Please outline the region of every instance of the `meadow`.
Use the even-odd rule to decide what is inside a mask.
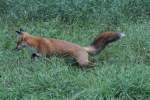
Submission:
[[[0,4],[0,76],[0,100],[149,100],[150,98],[150,34],[149,5],[148,7],[149,0],[83,0],[64,0],[60,1],[48,0],[2,0]],[[109,45],[99,54],[95,56],[91,56],[90,59],[96,64],[91,68],[83,69],[70,65],[73,63],[71,59],[58,56],[53,56],[49,58],[41,57],[31,61],[31,54],[34,50],[30,48],[25,48],[17,53],[14,49],[16,45],[16,35],[15,31],[22,28],[26,31],[34,35],[65,40],[85,46],[89,45],[98,33],[106,31],[114,31],[123,32],[127,35],[120,40]]]

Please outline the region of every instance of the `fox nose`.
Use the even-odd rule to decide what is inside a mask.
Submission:
[[[17,47],[13,50],[17,51],[21,50],[21,49]]]
[[[19,51],[20,49],[16,47],[11,50],[15,51]]]

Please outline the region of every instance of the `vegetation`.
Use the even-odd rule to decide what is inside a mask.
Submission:
[[[50,100],[48,99],[57,100],[97,100],[101,99],[136,100],[150,100],[150,60],[150,23],[149,19],[150,11],[149,0],[60,0],[1,0],[0,7],[0,100]],[[94,38],[99,32],[106,31],[118,31],[126,33],[126,37],[119,41],[110,45],[100,54],[89,59],[95,62],[95,67],[83,70],[75,66],[71,66],[72,60],[69,58],[64,58],[60,56],[53,56],[49,58],[44,58],[44,57],[35,59],[34,61],[30,59],[31,53],[35,50],[31,48],[26,48],[18,52],[13,50],[16,44],[16,37],[15,30],[17,30],[21,27],[26,30],[26,31],[35,35],[55,38],[67,40],[84,46],[89,45]]]

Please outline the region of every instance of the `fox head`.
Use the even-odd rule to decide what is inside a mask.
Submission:
[[[26,43],[26,39],[29,34],[26,32],[25,33],[23,29],[18,30],[20,31],[16,31],[17,35],[17,44],[15,49],[18,50],[20,50],[27,45]]]

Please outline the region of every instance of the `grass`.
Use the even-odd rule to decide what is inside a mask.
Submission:
[[[150,35],[149,6],[149,0],[65,0],[61,1],[53,0],[37,0],[39,1],[31,0],[1,0],[0,7],[0,100],[76,100],[126,100],[149,100],[150,98],[150,59]],[[30,48],[26,48],[18,52],[13,50],[16,44],[16,36],[15,31],[21,27],[26,30],[26,31],[35,35],[61,39],[73,42],[85,46],[89,45],[98,33],[104,31],[118,31],[126,33],[126,37],[121,40],[111,44],[100,54],[94,57],[89,58],[96,63],[94,68],[82,70],[76,66],[71,66],[72,61],[68,58],[64,58],[60,56],[53,56],[49,58],[40,58],[33,61],[30,58],[31,54],[35,50]]]
[[[123,24],[119,26],[114,29],[116,31],[122,31],[126,33],[126,37],[121,40],[114,43],[110,45],[100,54],[90,59],[94,59],[96,63],[94,68],[82,70],[70,65],[71,62],[66,58],[59,57],[55,56],[48,58],[40,58],[33,61],[29,58],[32,51],[32,49],[27,48],[19,52],[16,52],[12,50],[15,46],[16,37],[15,30],[18,29],[19,25],[15,27],[16,26],[1,25],[0,30],[0,99],[3,100],[51,100],[49,99],[58,100],[100,100],[107,99],[130,100],[150,100],[150,60],[149,62],[150,56],[150,22],[144,22],[142,23],[131,23]],[[84,46],[89,44],[94,38],[98,32],[107,30],[105,26],[101,25],[94,27],[87,25],[90,27],[66,26],[64,25],[44,22],[40,23],[28,23],[23,26],[24,29],[31,33],[35,35],[39,35],[47,37],[50,37],[67,40]]]
[[[13,23],[22,20],[26,22],[29,21],[48,21],[52,19],[56,19],[64,23],[71,24],[73,23],[84,24],[88,22],[91,23],[104,23],[109,25],[113,23],[113,24],[117,25],[120,23],[128,21],[137,21],[142,18],[146,19],[150,19],[149,18],[150,11],[149,13],[150,6],[149,5],[150,1],[148,0],[65,0],[61,1],[53,0],[37,0],[39,1],[31,0],[1,0],[0,7],[0,19],[2,19],[7,22],[9,18]]]

